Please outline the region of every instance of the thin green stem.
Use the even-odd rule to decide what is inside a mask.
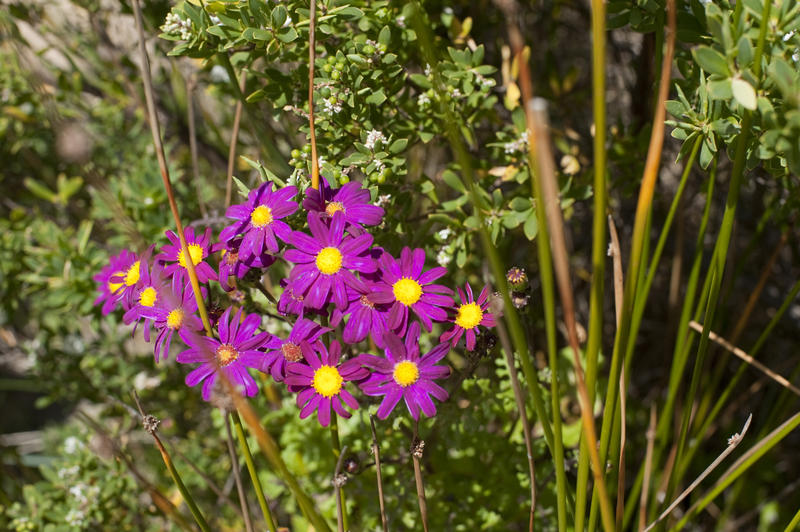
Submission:
[[[270,532],[276,532],[277,527],[264,494],[253,459],[239,415],[235,411],[230,414],[234,424],[235,432],[251,478],[256,494],[258,502],[263,514]]]
[[[595,129],[594,144],[594,202],[592,258],[592,279],[590,299],[590,312],[588,338],[586,348],[586,386],[591,406],[595,403],[599,353],[602,339],[603,319],[604,274],[606,255],[606,219],[607,197],[606,170],[605,57],[606,53],[605,20],[605,3],[601,0],[592,0],[592,92]],[[589,470],[589,452],[586,439],[581,437],[576,491],[575,530],[583,531],[584,526]]]
[[[784,530],[784,532],[791,532],[795,530],[796,528],[800,523],[800,509],[798,509],[798,510],[790,522]]]
[[[340,440],[338,420],[338,415],[334,412],[331,418],[330,431],[333,454],[337,459],[341,459],[342,450]],[[337,494],[339,498],[338,500],[341,506],[341,514],[344,530],[348,530],[347,523],[347,517],[345,495],[344,490],[342,486],[336,486]]]

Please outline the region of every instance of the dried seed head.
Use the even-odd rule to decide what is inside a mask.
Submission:
[[[351,455],[346,457],[343,464],[343,469],[349,474],[357,474],[360,470],[360,464],[358,460],[355,456]]]
[[[142,421],[143,426],[146,432],[151,435],[155,433],[160,422],[156,417],[148,414],[149,415],[145,415]]]

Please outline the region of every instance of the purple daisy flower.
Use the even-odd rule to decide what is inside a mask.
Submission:
[[[265,345],[266,353],[262,362],[261,371],[270,373],[275,381],[280,382],[285,379],[288,365],[304,360],[300,345],[304,342],[311,344],[317,350],[320,337],[331,329],[323,327],[308,319],[300,318],[295,323],[286,341],[274,336]]]
[[[284,289],[278,301],[277,308],[278,312],[283,315],[293,315],[302,316],[304,312],[304,296],[301,294],[296,294],[289,279],[281,279],[280,284]]]
[[[325,427],[329,425],[331,418],[331,408],[342,417],[349,418],[351,414],[344,408],[344,404],[355,410],[359,405],[355,398],[344,388],[345,382],[364,379],[369,375],[368,370],[362,367],[356,358],[340,364],[341,346],[335,339],[331,343],[329,351],[320,341],[313,346],[305,341],[300,344],[301,351],[307,365],[302,363],[293,363],[288,366],[285,382],[289,385],[291,390],[297,392],[297,406],[301,407],[300,418],[304,419],[316,410],[319,423]],[[317,347],[321,357],[316,352]]]
[[[166,291],[166,285],[163,270],[160,264],[155,263],[150,270],[146,264],[141,268],[140,279],[131,293],[133,302],[123,316],[123,321],[127,326],[135,322],[134,333],[140,321],[144,320],[143,329],[143,334],[145,341],[150,342],[150,328],[155,316],[155,307]]]
[[[364,286],[349,269],[364,273],[370,273],[376,270],[375,263],[367,252],[374,238],[368,234],[344,238],[345,219],[343,213],[335,213],[329,228],[322,222],[319,215],[309,212],[308,222],[312,237],[298,231],[292,232],[291,243],[298,249],[288,249],[284,255],[285,259],[296,264],[290,274],[290,282],[294,295],[303,294],[305,306],[316,309],[321,309],[332,299],[338,308],[347,307],[346,285],[357,288]]]
[[[369,335],[378,347],[384,348],[383,335],[388,329],[387,321],[389,312],[389,306],[374,303],[370,286],[366,286],[364,290],[358,290],[350,287],[346,288],[349,302],[347,307],[343,309],[334,309],[331,315],[331,325],[336,327],[346,316],[350,316],[342,332],[342,337],[345,343],[352,344],[362,341]]]
[[[211,253],[210,241],[211,229],[207,228],[202,236],[196,234],[191,226],[184,228],[184,235],[191,260],[194,265],[199,282],[203,283],[217,279],[217,274],[205,260]],[[176,274],[182,276],[188,267],[183,253],[178,235],[173,230],[168,230],[165,234],[171,243],[163,246],[155,259],[166,263],[173,262],[165,267],[165,274],[171,276]]]
[[[168,357],[172,337],[176,331],[200,332],[203,328],[201,320],[193,314],[197,311],[197,303],[190,285],[184,285],[180,276],[173,276],[171,289],[165,290],[163,295],[159,300],[154,308],[155,326],[158,333],[155,343],[154,352],[156,363]]]
[[[237,238],[228,241],[227,243],[221,242],[212,245],[211,252],[222,251],[219,263],[218,273],[218,279],[221,286],[227,293],[231,291],[235,288],[228,280],[232,277],[242,279],[251,268],[265,268],[271,265],[277,260],[274,256],[264,253],[257,257],[252,256],[244,260],[239,253],[242,238]]]
[[[238,310],[231,321],[230,316],[232,307],[229,307],[218,321],[219,339],[199,335],[187,329],[180,330],[181,339],[190,347],[177,356],[178,363],[202,363],[199,367],[190,372],[185,379],[186,385],[192,387],[203,381],[202,398],[207,401],[211,399],[211,392],[220,372],[235,386],[242,387],[245,396],[252,397],[257,393],[258,388],[254,379],[248,372],[248,368],[257,368],[261,366],[264,353],[258,350],[272,337],[268,332],[254,333],[262,321],[259,315],[251,314],[242,321],[242,309]]]
[[[430,283],[448,273],[445,268],[439,267],[423,272],[425,257],[425,250],[418,248],[413,250],[404,246],[399,263],[387,252],[382,253],[380,260],[383,281],[377,285],[371,299],[377,303],[391,304],[387,323],[389,328],[403,334],[408,324],[409,309],[413,310],[428,332],[432,330],[432,321],[441,322],[447,320],[447,313],[442,307],[449,307],[453,306],[452,290],[444,286]]]
[[[136,262],[136,256],[130,251],[124,250],[117,255],[110,257],[109,263],[97,274],[93,278],[98,284],[98,290],[100,294],[93,304],[98,305],[102,303],[102,311],[103,315],[107,315],[113,311],[122,296],[122,288],[125,283],[124,279],[127,273],[131,270],[131,266]],[[138,274],[138,267],[133,270],[133,275]]]
[[[143,256],[139,256],[130,251],[126,250],[121,253],[122,257],[120,264],[127,265],[126,269],[116,272],[109,278],[109,282],[115,286],[120,285],[117,293],[122,303],[123,309],[127,311],[133,306],[137,292],[137,286],[141,277],[147,267],[147,263]]]
[[[408,409],[414,419],[418,421],[420,409],[427,417],[433,417],[437,412],[431,396],[442,402],[449,397],[446,390],[433,381],[447,377],[450,373],[450,367],[435,365],[449,353],[450,346],[447,342],[440,344],[421,357],[419,344],[420,326],[415,322],[409,328],[404,341],[391,332],[385,334],[384,339],[387,346],[385,350],[386,358],[370,355],[360,355],[356,360],[373,370],[371,377],[361,384],[361,388],[366,395],[384,397],[377,411],[377,416],[381,419],[387,418],[402,397]]]
[[[472,351],[474,348],[479,325],[486,327],[494,327],[496,323],[494,316],[486,310],[489,306],[488,295],[488,286],[484,287],[476,302],[471,288],[468,282],[465,286],[466,294],[459,286],[458,291],[462,304],[454,308],[455,316],[452,320],[455,324],[453,328],[442,334],[440,338],[440,342],[451,342],[454,347],[465,333],[467,350]]]
[[[320,189],[316,190],[310,187],[306,191],[306,197],[303,201],[303,206],[306,210],[321,213],[327,219],[332,219],[335,212],[340,212],[344,213],[347,229],[353,234],[362,234],[361,225],[372,226],[380,224],[385,213],[384,209],[370,203],[370,192],[362,188],[361,184],[357,182],[350,182],[335,190],[330,187],[327,180],[323,178]]]
[[[296,187],[289,186],[273,191],[271,182],[267,182],[249,192],[247,203],[229,206],[226,216],[237,221],[221,231],[220,240],[226,243],[239,234],[245,234],[238,251],[244,260],[253,257],[260,257],[265,249],[272,253],[277,253],[279,248],[276,236],[284,241],[288,241],[292,231],[288,224],[279,220],[292,214],[298,209],[298,204],[290,200],[298,193]]]

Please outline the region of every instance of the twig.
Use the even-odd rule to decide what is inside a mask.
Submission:
[[[347,476],[341,473],[341,469],[344,457],[347,450],[346,444],[341,450],[335,467],[334,476],[332,482],[335,489],[335,496],[337,511],[337,524],[338,532],[345,532],[343,501],[342,498],[342,488],[347,480]]]
[[[534,528],[535,508],[536,502],[535,471],[531,438],[531,429],[526,411],[525,402],[514,361],[513,356],[513,352],[508,334],[502,320],[497,320],[496,329],[499,338],[502,345],[516,402],[520,420],[522,425],[526,449],[526,453],[529,471],[531,499],[529,518],[529,531],[533,532]],[[492,308],[493,315],[498,315],[498,309]],[[557,411],[553,415],[560,415]]]
[[[208,212],[205,203],[202,198],[202,193],[199,169],[195,119],[194,98],[194,93],[197,82],[196,77],[193,73],[186,82],[187,98],[187,109],[190,150],[192,169],[192,179],[195,185],[195,192],[200,212],[203,218],[208,218]]]
[[[655,525],[669,515],[675,507],[695,489],[728,455],[732,453],[742,440],[750,425],[752,418],[752,414],[750,414],[747,419],[742,429],[741,433],[736,433],[728,439],[728,445],[724,451],[688,486],[658,518],[649,525],[644,531],[647,532],[652,529]]]
[[[649,489],[652,472],[653,454],[656,435],[656,409],[655,404],[652,404],[650,410],[650,421],[646,435],[647,443],[645,459],[643,483],[640,500],[639,509],[639,532],[643,532],[646,526],[646,518],[647,504],[649,493]]]
[[[615,529],[611,506],[605,483],[604,474],[605,469],[601,464],[596,444],[597,437],[594,425],[592,404],[589,399],[580,358],[580,348],[576,324],[573,289],[570,278],[568,256],[566,246],[563,220],[558,197],[558,190],[550,142],[549,128],[546,113],[546,101],[536,97],[532,102],[528,102],[533,123],[529,124],[536,140],[537,160],[539,168],[540,187],[548,222],[553,252],[552,258],[556,275],[556,279],[562,305],[564,318],[572,351],[580,403],[584,435],[587,439],[595,485],[598,491],[603,527],[608,531]]]
[[[800,397],[800,390],[789,382],[785,377],[771,370],[767,367],[741,349],[733,345],[729,342],[712,331],[709,331],[709,339],[710,339],[738,357],[742,360],[751,365],[769,377],[773,380],[791,391]],[[702,333],[704,326],[693,320],[689,324],[692,329],[698,332]]]
[[[413,463],[418,502],[424,532],[428,532],[427,506],[424,485],[420,463],[420,459],[424,451],[425,442],[418,437],[418,430],[419,422],[415,419],[411,451]]]
[[[160,452],[168,470],[197,523],[203,532],[210,532],[211,529],[197,506],[193,498],[183,482],[168,453],[156,432],[160,421],[153,416],[145,414],[141,405],[138,395],[134,389],[133,396],[135,402],[141,416],[143,426],[146,432],[152,436],[157,447]]]
[[[608,214],[608,220],[609,232],[611,241],[610,245],[610,249],[613,265],[613,275],[615,302],[615,307],[616,323],[619,328],[622,315],[624,296],[624,288],[623,269],[621,255],[621,249],[617,231],[613,219],[612,215]]]
[[[314,112],[314,98],[313,100],[314,88],[315,56],[315,35],[316,13],[316,0],[311,0],[310,5],[309,34],[309,78],[308,99],[311,151],[312,163],[311,161],[312,179],[311,187],[316,190],[319,189],[319,170],[317,146],[316,142]]]
[[[237,101],[235,109],[234,119],[229,148],[227,167],[226,194],[225,199],[225,210],[230,206],[232,198],[232,181],[235,165],[237,144],[240,128],[241,118],[243,110],[243,101],[240,97]],[[247,70],[243,69],[240,75],[239,86],[240,92],[244,92],[246,85]]]
[[[618,478],[616,509],[616,527],[618,531],[622,529],[624,514],[625,474],[626,417],[626,398],[625,375],[624,364],[620,372],[619,385],[621,420],[620,451],[619,455]],[[611,241],[610,250],[612,256],[616,322],[618,328],[621,322],[624,297],[624,284],[621,251],[618,235],[612,216],[608,214],[608,222]]]
[[[240,471],[239,461],[235,449],[230,424],[229,416],[227,412],[223,412],[225,419],[225,424],[228,450],[231,461],[232,471],[240,502],[242,514],[244,520],[246,531],[251,532],[253,531],[251,519],[249,512],[246,496],[242,485]]]
[[[180,241],[180,247],[184,257],[191,257],[188,248],[171,183],[164,150],[160,134],[160,127],[153,94],[153,87],[145,41],[140,1],[133,0],[133,7],[138,35],[138,45],[140,53],[141,69],[150,127],[159,167],[170,207],[176,226],[177,234]],[[193,260],[185,260],[186,267],[198,306],[198,311],[207,334],[211,336],[211,327],[206,308],[202,296]]]
[[[388,523],[385,511],[385,507],[383,491],[380,452],[375,425],[374,416],[370,413],[370,422],[372,437],[372,450],[375,461],[379,503],[383,532],[388,532]]]

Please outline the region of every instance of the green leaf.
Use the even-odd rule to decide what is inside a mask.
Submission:
[[[52,191],[35,180],[31,178],[25,178],[24,183],[25,187],[35,195],[40,198],[50,202],[54,202],[56,198],[56,194]]]
[[[693,56],[702,69],[709,73],[725,77],[730,76],[730,71],[725,57],[719,52],[705,45],[697,47],[693,51]]]
[[[382,89],[373,92],[366,98],[365,103],[379,105],[386,101],[387,98]]]
[[[737,63],[740,68],[746,68],[753,61],[754,51],[751,43],[748,37],[745,35],[740,38],[737,46],[738,52],[737,59]]]
[[[287,13],[286,8],[282,5],[277,5],[272,11],[271,15],[273,28],[280,28],[285,22],[287,18]]]
[[[740,78],[734,78],[731,82],[731,87],[733,96],[742,106],[751,111],[757,109],[757,99],[755,90],[748,82]]]
[[[452,188],[463,193],[467,190],[461,180],[456,173],[451,170],[445,170],[442,175],[443,181]]]
[[[534,209],[531,209],[528,217],[524,224],[523,229],[525,236],[530,240],[534,240],[538,233],[538,220]]]
[[[247,198],[249,194],[250,190],[243,182],[236,177],[232,175],[232,180],[233,180],[237,187],[238,192],[245,198]]]
[[[731,79],[723,79],[725,80],[711,81],[708,84],[708,93],[710,98],[714,100],[729,100],[732,96]]]
[[[378,37],[378,43],[386,45],[390,44],[391,38],[391,31],[389,26],[384,26],[381,30]]]
[[[299,37],[298,32],[294,28],[290,26],[290,27],[283,28],[277,32],[277,38],[281,41],[285,43],[289,43],[295,40]]]
[[[408,143],[408,139],[397,139],[390,145],[388,149],[390,153],[395,154],[402,152],[407,147]]]

